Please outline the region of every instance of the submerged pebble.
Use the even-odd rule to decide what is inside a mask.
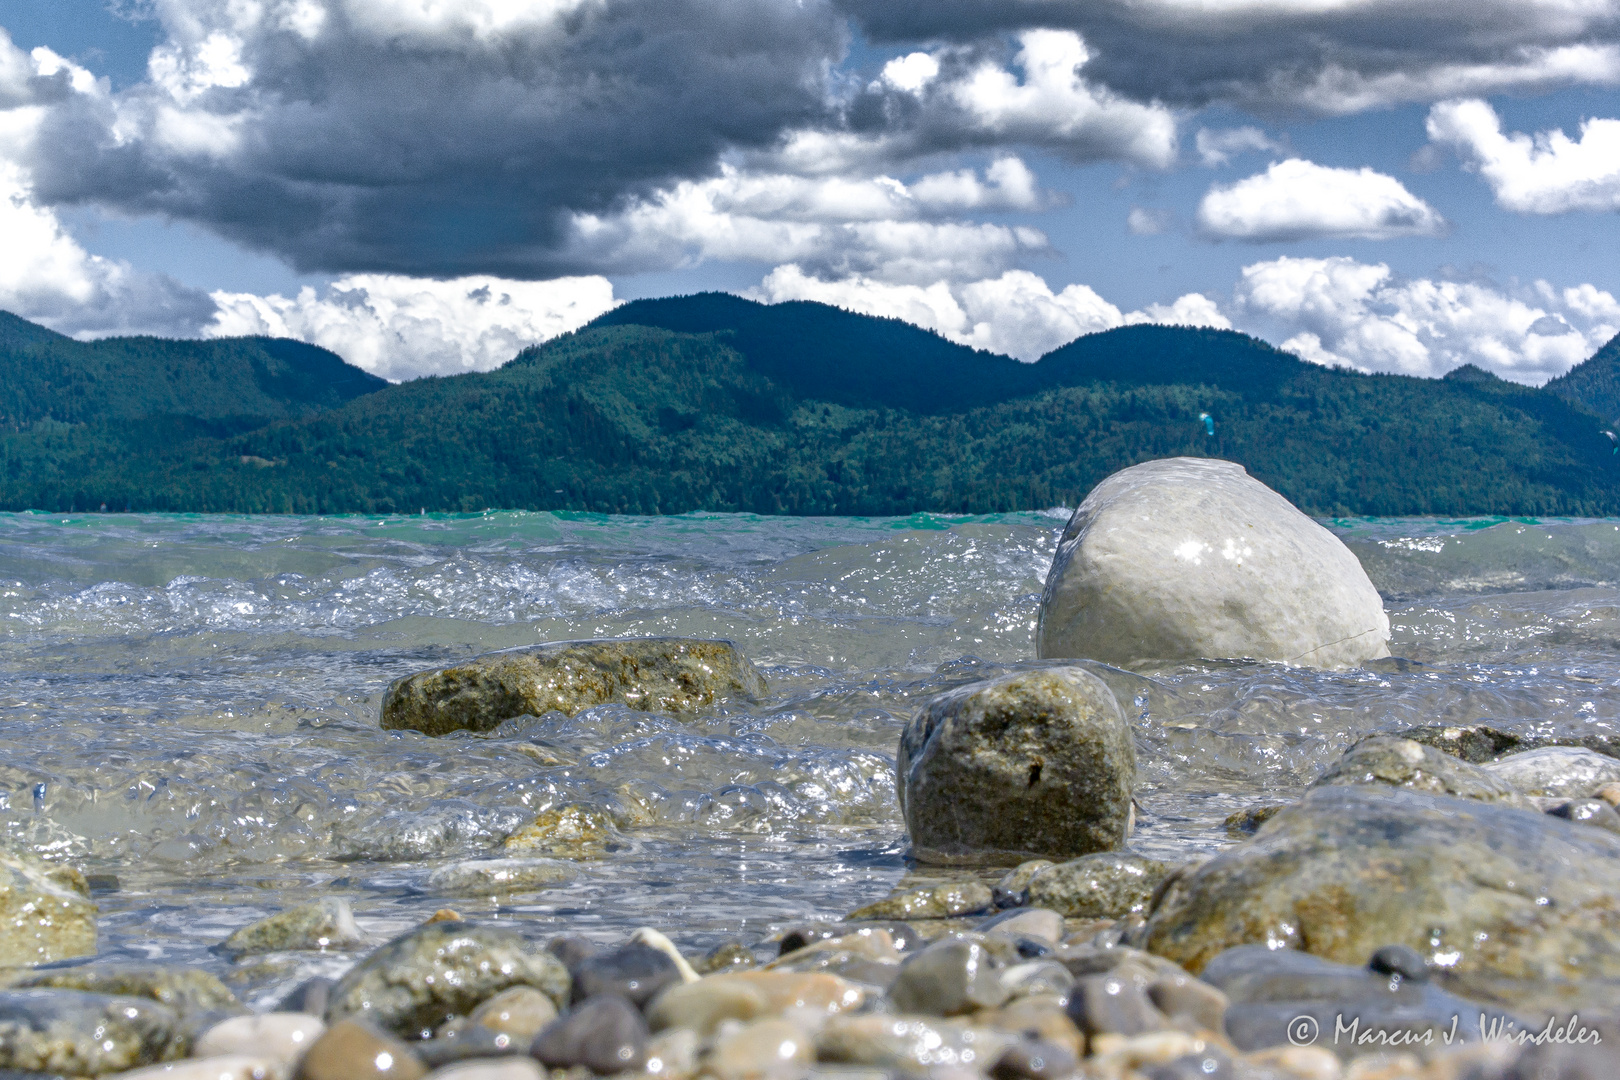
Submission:
[[[328,897],[315,902],[286,910],[244,927],[230,935],[220,946],[221,951],[235,959],[253,954],[291,950],[336,950],[352,948],[365,943],[365,936],[356,923],[348,902],[340,897]]]

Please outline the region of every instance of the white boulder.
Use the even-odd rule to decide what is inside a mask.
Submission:
[[[1353,553],[1335,536],[1233,462],[1176,457],[1145,463],[1112,474],[1089,493],[1064,530],[1047,580],[1039,614],[1037,648],[1040,658],[1086,658],[1123,666],[1156,660],[1245,658],[1338,669],[1388,655],[1389,622],[1380,597]]]

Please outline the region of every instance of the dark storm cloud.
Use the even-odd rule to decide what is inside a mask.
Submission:
[[[939,0],[926,4],[879,0],[837,0],[868,38],[880,44],[905,46],[913,42],[970,43],[1036,26],[1077,31],[1094,53],[1086,68],[1087,78],[1129,97],[1191,107],[1222,101],[1264,111],[1351,112],[1394,102],[1507,89],[1620,81],[1620,3],[1613,0],[1354,0],[1332,4],[1232,0],[1228,3],[1196,4],[1173,0]]]
[[[202,25],[188,27],[168,76],[115,97],[83,95],[52,110],[40,132],[32,168],[36,198],[50,205],[89,203],[198,221],[244,244],[281,254],[302,270],[373,270],[442,275],[475,271],[531,278],[569,271],[553,254],[570,212],[603,212],[673,180],[710,174],[724,150],[768,146],[785,130],[826,121],[825,70],[844,49],[844,23],[818,1],[762,4],[745,0],[622,0],[529,6],[553,15],[503,24],[476,3],[441,15],[430,5],[403,5],[384,0],[267,5],[256,25],[234,24],[226,4],[194,0],[185,6]]]

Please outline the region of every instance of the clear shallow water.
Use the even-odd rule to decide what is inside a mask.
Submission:
[[[208,965],[261,1004],[309,973],[342,970],[351,957],[278,957],[233,966],[207,950],[237,927],[287,905],[334,893],[350,898],[362,926],[380,940],[445,905],[479,918],[513,918],[542,935],[564,928],[606,938],[651,923],[691,949],[813,915],[835,916],[885,894],[908,871],[891,770],[898,730],[927,695],[1029,659],[1039,593],[1066,511],[972,518],[788,519],[727,515],[650,519],[510,513],[422,519],[0,514],[0,828],[99,875],[104,955]],[[1136,674],[1100,669],[1136,719],[1144,784],[1136,849],[1178,861],[1227,843],[1220,822],[1236,806],[1295,794],[1360,734],[1424,723],[1490,720],[1512,727],[1616,729],[1620,708],[1620,521],[1333,521],[1368,569],[1391,609],[1396,660],[1336,675],[1268,665],[1204,664]],[[734,639],[767,670],[772,694],[764,705],[679,721],[614,707],[511,725],[489,738],[431,738],[376,727],[381,692],[392,678],[477,652],[553,639],[634,634],[718,636]],[[544,810],[575,803],[602,811],[618,826],[606,858],[578,862],[572,882],[496,898],[446,893],[429,876],[457,862],[500,854],[500,840]]]

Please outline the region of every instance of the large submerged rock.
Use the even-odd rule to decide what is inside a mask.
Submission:
[[[1415,950],[1462,994],[1522,1005],[1555,1007],[1611,998],[1620,981],[1620,836],[1533,811],[1380,785],[1319,787],[1266,823],[1252,840],[1229,849],[1172,883],[1145,927],[1145,947],[1196,972],[1227,948],[1253,944],[1299,949],[1336,962],[1359,966],[1383,946],[1403,945]]]
[[[1145,463],[1115,473],[1093,489],[1073,515],[1060,540],[1041,603],[1036,647],[1041,658],[1089,658],[1123,666],[1156,660],[1247,658],[1329,668],[1348,667],[1388,655],[1389,623],[1378,594],[1352,552],[1332,534],[1234,463],[1210,459],[1174,458]]]
[[[928,862],[1027,855],[1073,856],[1119,848],[1130,830],[1136,770],[1131,736],[1116,699],[1103,681],[1079,667],[1053,667],[1015,673],[961,687],[931,700],[903,731],[897,755],[898,796],[917,857]]]
[[[1509,783],[1483,768],[1437,749],[1408,739],[1388,736],[1374,736],[1362,740],[1350,748],[1312,787],[1320,787],[1381,783],[1410,789],[1498,803],[1533,810],[1535,806]]]
[[[764,679],[750,661],[729,641],[675,638],[564,641],[491,653],[455,665],[399,678],[386,690],[381,711],[381,726],[386,729],[415,729],[434,736],[458,730],[486,731],[513,717],[558,711],[570,715],[597,704],[620,703],[647,712],[683,713],[728,697],[760,697],[765,691]]]
[[[71,867],[46,862],[30,852],[0,848],[0,968],[30,966],[96,953],[98,905],[90,898],[89,888],[81,874]]]

